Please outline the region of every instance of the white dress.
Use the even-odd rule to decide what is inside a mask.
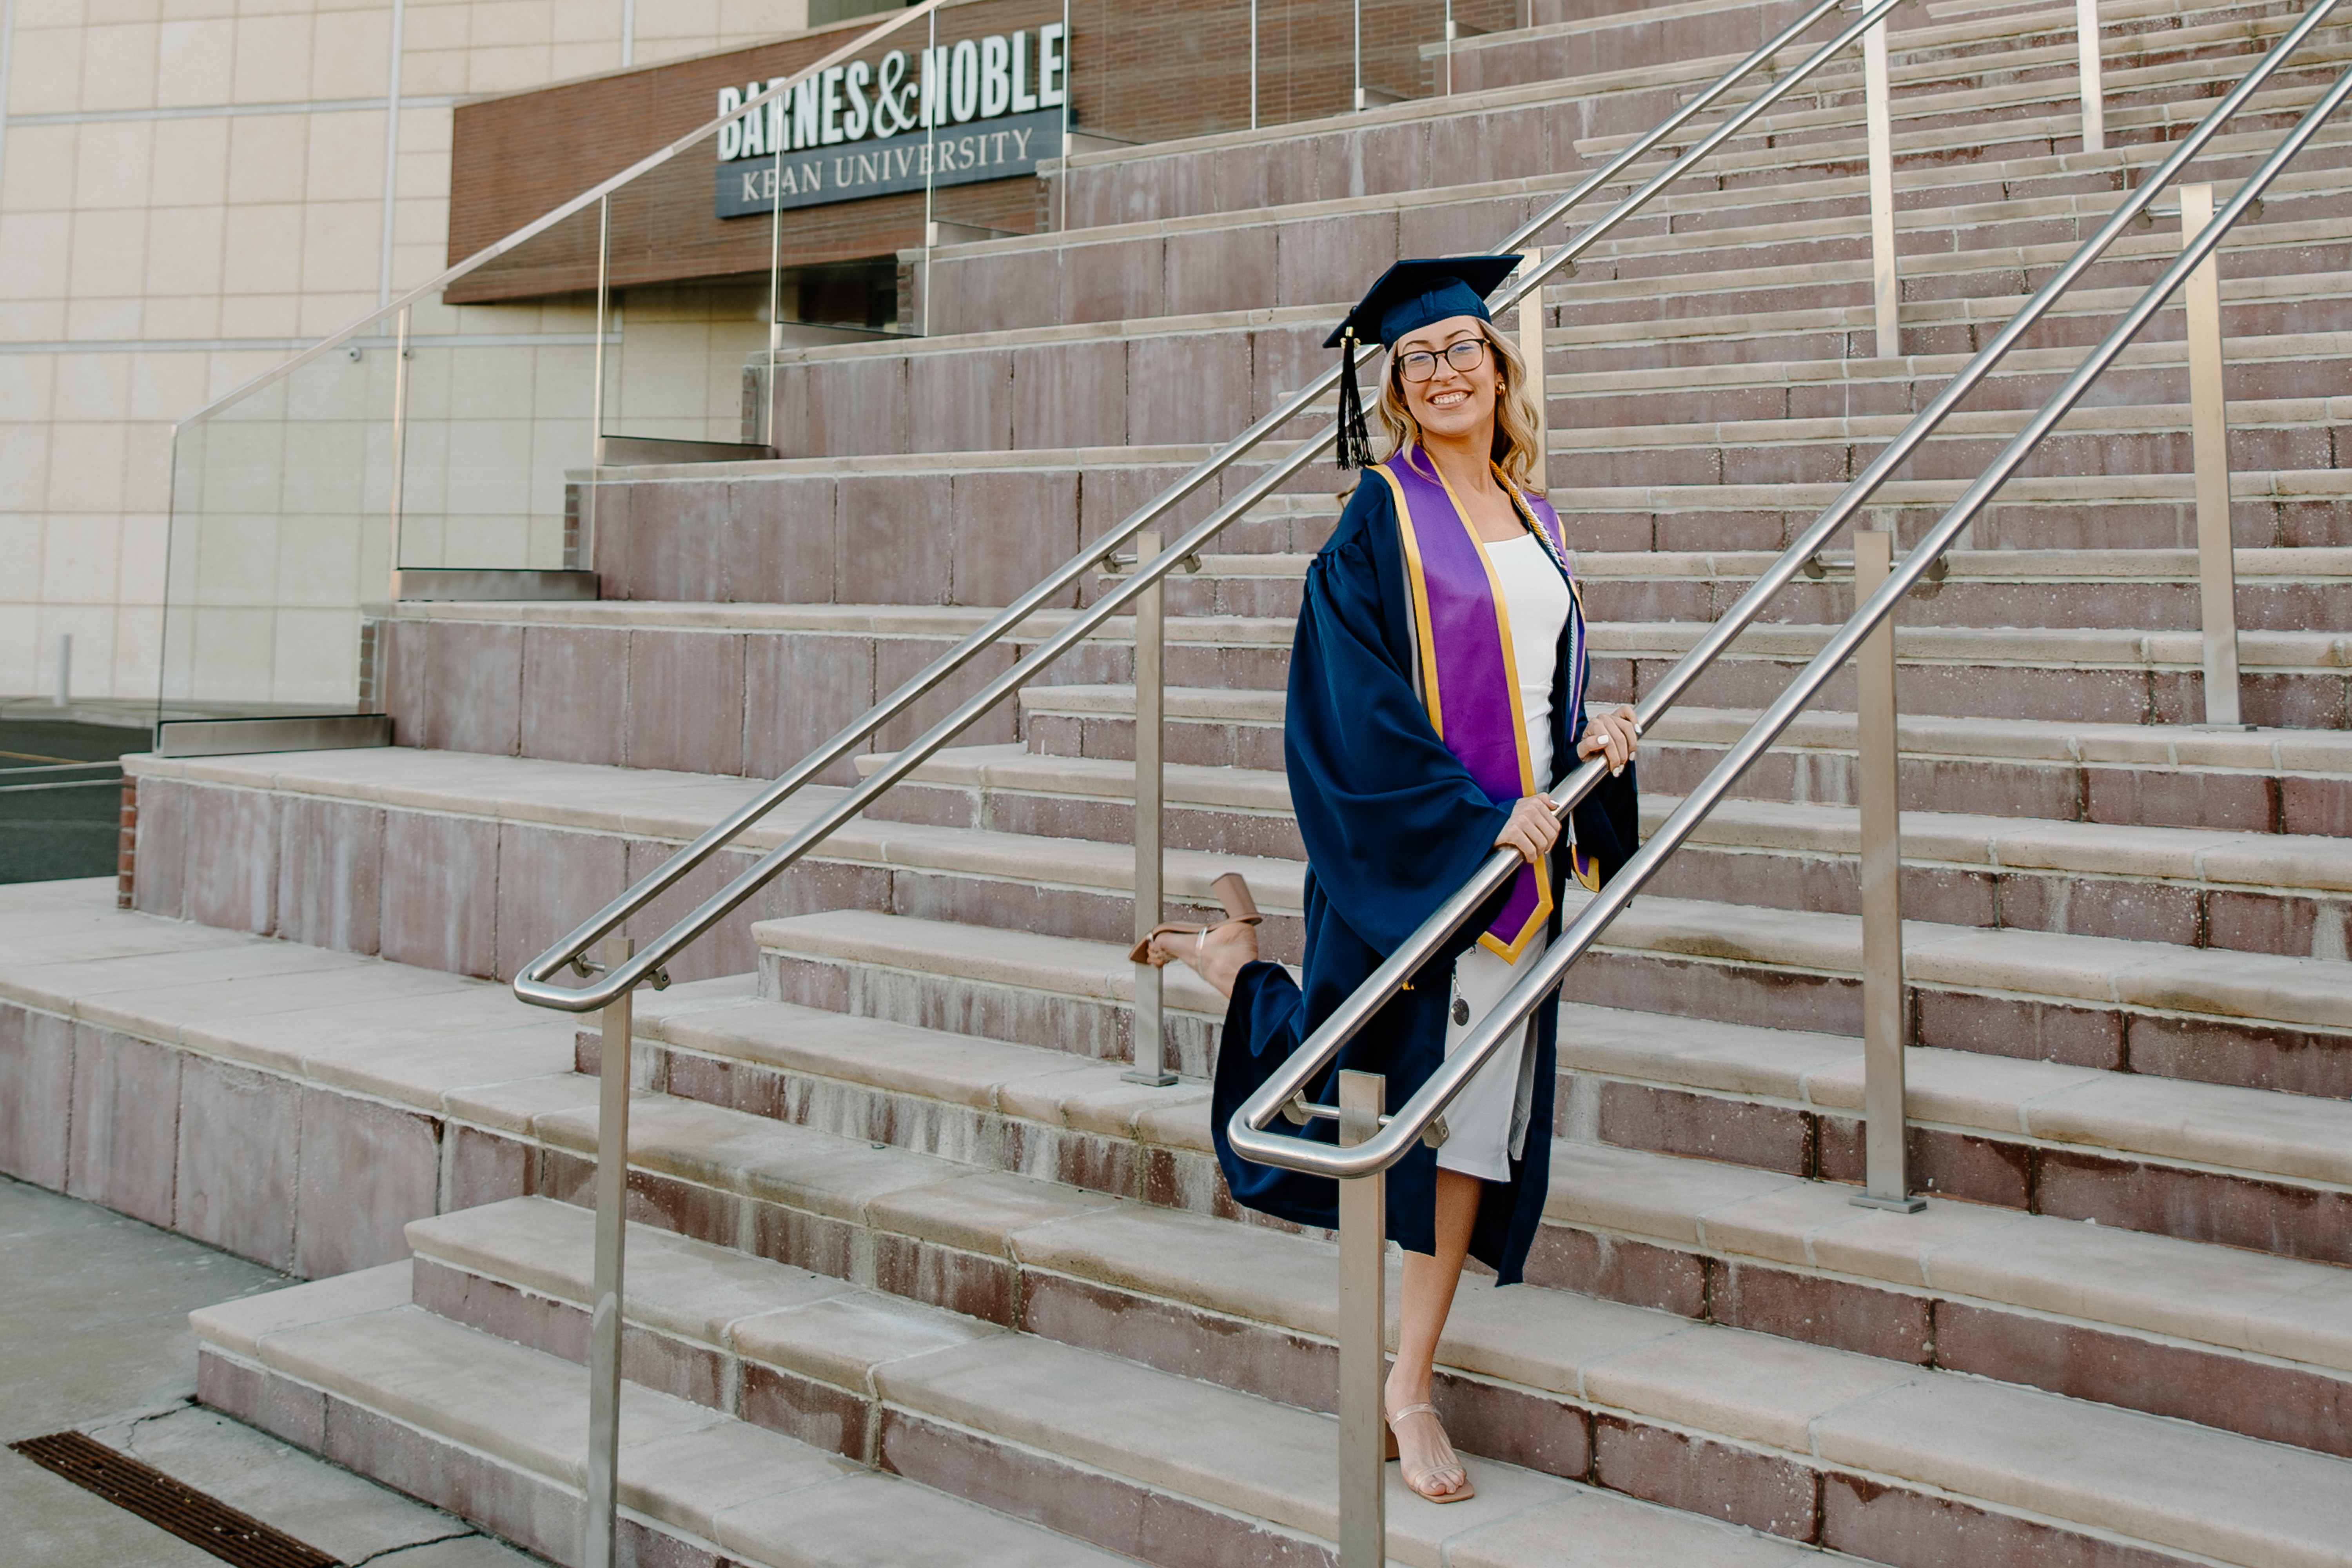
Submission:
[[[1530,533],[1486,547],[1503,592],[1536,788],[1543,789],[1552,782],[1551,695],[1559,643],[1571,607],[1570,590],[1540,542]],[[1489,1059],[1444,1112],[1449,1135],[1437,1152],[1437,1166],[1497,1183],[1509,1180],[1508,1161],[1522,1155],[1531,1104],[1535,1058],[1532,1020],[1516,1047],[1507,1045]],[[1516,965],[1480,944],[1456,960],[1444,1048],[1451,1057],[1548,942],[1540,931],[1522,950]]]

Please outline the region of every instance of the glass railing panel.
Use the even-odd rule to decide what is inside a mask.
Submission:
[[[667,166],[614,193],[610,201],[606,352],[600,430],[605,436],[697,443],[764,442],[755,405],[746,395],[745,376],[768,346],[776,208],[772,159],[738,159],[721,167],[751,177],[722,183],[719,194],[735,198],[747,184],[767,199],[739,214],[731,212],[688,246],[671,218],[682,206],[711,208],[716,150],[708,137]],[[788,114],[771,118],[789,125]]]
[[[161,634],[160,712],[173,719],[353,710],[359,694],[361,607],[387,592],[393,532],[394,414],[399,380],[394,331],[386,322],[321,355],[176,437]]]
[[[460,280],[438,300],[421,301],[412,314],[402,436],[400,563],[403,569],[557,569],[567,567],[567,482],[591,464],[598,350],[598,212],[591,207]]]
[[[1517,0],[1375,0],[1334,4],[1329,0],[1219,0],[1205,5],[1149,11],[1106,0],[1073,0],[1073,82],[1079,133],[1138,142],[1286,123],[1425,97],[1446,90],[1448,23],[1461,37],[1517,26]],[[1241,61],[1241,69],[1214,70],[1203,59],[1212,52],[1217,60]],[[1120,85],[1116,95],[1095,85],[1114,79]]]

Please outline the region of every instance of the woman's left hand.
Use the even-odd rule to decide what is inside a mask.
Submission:
[[[1591,716],[1576,748],[1580,759],[1603,753],[1612,774],[1619,773],[1634,754],[1640,731],[1634,708],[1621,704],[1613,710]]]

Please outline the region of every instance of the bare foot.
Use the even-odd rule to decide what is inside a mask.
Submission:
[[[1150,956],[1155,964],[1163,964],[1172,959],[1186,963],[1221,994],[1230,999],[1241,968],[1258,958],[1257,928],[1236,920],[1212,927],[1202,933],[1169,933],[1153,939]]]

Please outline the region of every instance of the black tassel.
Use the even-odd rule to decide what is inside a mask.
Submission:
[[[1370,467],[1373,459],[1356,374],[1355,340],[1351,331],[1343,336],[1343,374],[1340,385],[1337,464],[1342,470]]]

